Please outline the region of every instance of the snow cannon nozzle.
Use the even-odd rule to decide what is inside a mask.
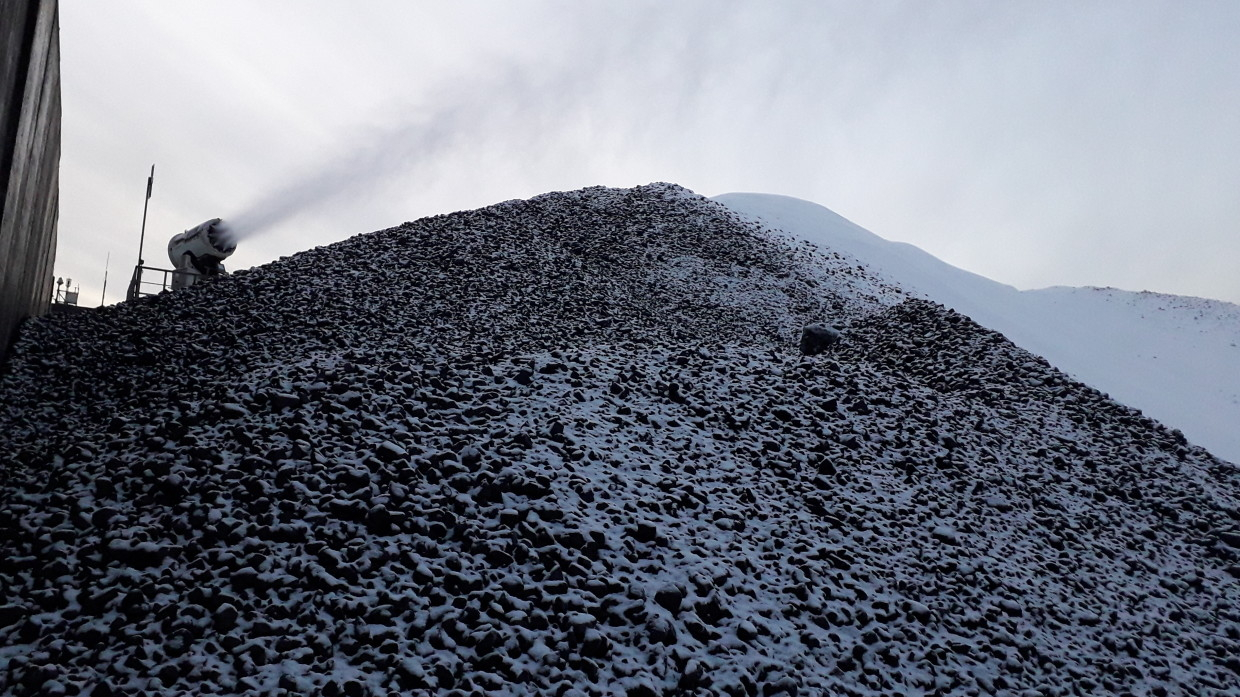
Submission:
[[[236,250],[235,236],[230,228],[218,217],[207,221],[172,237],[168,245],[168,255],[175,269],[173,288],[179,288],[191,286],[202,276],[213,276],[222,275],[226,273],[222,262]]]

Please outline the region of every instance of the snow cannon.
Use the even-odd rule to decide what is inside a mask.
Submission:
[[[168,255],[175,269],[172,285],[174,290],[191,286],[205,276],[224,275],[226,271],[222,262],[234,252],[236,247],[227,228],[219,217],[205,222],[172,237],[168,245]]]

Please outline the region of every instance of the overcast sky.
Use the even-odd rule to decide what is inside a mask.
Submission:
[[[145,244],[148,265],[167,266],[166,239],[213,216],[232,220],[246,234],[229,266],[241,268],[417,218],[565,189],[674,181],[707,196],[736,191],[784,194],[821,203],[887,239],[909,242],[955,265],[1016,286],[1096,285],[1240,300],[1240,1],[907,1],[461,1],[214,0],[210,2],[60,0],[63,131],[57,273],[81,284],[83,305],[99,304],[106,254],[111,253],[108,302],[119,301],[136,258],[147,172],[157,165]]]

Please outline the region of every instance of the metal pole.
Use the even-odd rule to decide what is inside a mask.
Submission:
[[[100,307],[103,307],[106,303],[106,292],[108,276],[108,269],[110,262],[110,252],[109,252],[105,261],[105,273],[103,281],[103,288]]]
[[[138,261],[138,266],[143,266],[145,224],[146,222],[148,208],[153,186],[154,165],[153,163],[150,175],[148,179],[148,183],[145,200],[140,239],[140,245]]]
[[[147,215],[147,211],[153,187],[154,163],[151,169],[151,173],[148,179],[140,239],[140,244],[138,261],[133,273],[126,296],[126,301],[132,301],[139,297],[140,291],[142,270],[144,263],[144,244],[145,226]]]

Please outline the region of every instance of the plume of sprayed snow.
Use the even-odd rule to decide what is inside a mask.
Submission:
[[[419,156],[424,157],[435,152],[435,142],[444,136],[433,124],[427,132],[419,128],[420,124],[391,130],[385,133],[374,133],[358,138],[349,151],[320,165],[307,168],[307,174],[284,181],[228,218],[231,232],[235,241],[270,232],[304,215],[310,215],[325,209],[342,207],[370,198],[385,179],[401,173],[414,165]]]
[[[213,226],[216,240],[225,246],[235,247],[240,237],[232,224],[229,220],[221,219]]]
[[[488,174],[474,169],[482,162],[496,162],[528,172],[544,161],[559,171],[566,165],[594,161],[603,141],[613,142],[615,152],[628,150],[621,144],[651,130],[646,118],[625,127],[603,118],[627,103],[628,82],[617,85],[599,79],[609,66],[627,66],[634,48],[619,40],[582,45],[578,53],[587,57],[558,65],[506,65],[490,73],[444,82],[438,89],[420,95],[416,104],[398,107],[379,124],[343,137],[336,156],[310,164],[227,218],[237,239],[248,239],[277,229],[304,216],[353,209],[414,173],[424,182],[450,169],[466,186],[474,185]],[[661,79],[690,80],[694,71],[684,67]],[[664,112],[684,106],[663,104]],[[636,82],[644,86],[645,76]]]
[[[633,32],[605,31],[606,40],[581,43],[571,52],[575,60],[555,64],[507,65],[490,73],[446,81],[434,92],[421,94],[417,104],[398,108],[378,125],[343,137],[337,156],[307,166],[227,218],[235,241],[273,232],[303,216],[355,209],[415,172],[423,182],[449,169],[469,187],[488,174],[474,169],[480,161],[515,163],[523,173],[533,171],[544,161],[556,171],[598,159],[608,142],[612,152],[628,152],[635,140],[642,145],[652,130],[647,117],[623,124],[607,117],[628,107],[631,92],[654,97],[672,92],[680,96],[657,104],[663,118],[682,118],[693,109],[698,92],[696,87],[709,62],[696,55],[708,49],[691,41],[689,48],[677,48],[668,60],[651,61],[659,65],[676,64],[675,71],[655,71],[653,76],[631,68],[632,56],[648,54],[653,46],[681,46],[683,36],[670,43],[662,33],[680,25],[623,13],[606,12],[596,18],[600,26],[614,27],[616,22],[634,23]],[[634,46],[624,36],[647,36]]]
[[[494,147],[493,135],[505,132],[501,120],[507,117],[535,124],[541,119],[528,113],[532,105],[504,100],[519,94],[515,88],[502,95],[499,90],[479,90],[487,96],[463,93],[450,95],[430,110],[405,110],[385,126],[359,130],[336,155],[302,169],[306,174],[288,179],[227,218],[231,239],[237,241],[268,233],[302,217],[317,213],[355,208],[383,193],[392,185],[413,172],[425,177],[460,155],[461,145],[483,148]]]

